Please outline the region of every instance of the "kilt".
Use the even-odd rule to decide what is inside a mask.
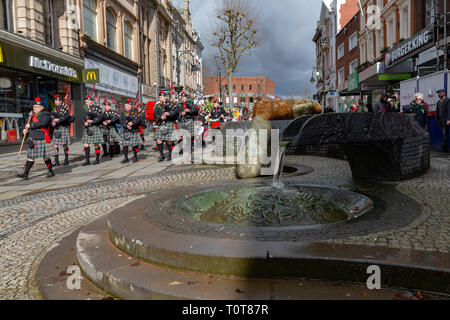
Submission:
[[[83,136],[81,142],[81,143],[86,144],[102,144],[104,143],[104,139],[101,131],[99,127],[97,126],[94,126],[90,127],[93,132],[93,134],[92,136],[88,136],[87,133],[87,128],[84,129]]]
[[[70,138],[69,129],[68,127],[60,126],[56,128],[55,131],[57,130],[61,133],[61,137],[60,138],[56,138],[54,134],[52,142],[53,140],[54,145],[61,146],[67,145],[71,145],[72,143]]]
[[[28,148],[27,157],[29,159],[35,160],[36,159],[43,158],[47,158],[58,155],[58,153],[53,143],[52,142],[48,143],[45,143],[45,140],[33,140],[34,144],[34,148],[31,148],[33,149]]]
[[[104,139],[106,139],[105,142],[109,143],[113,143],[121,141],[120,140],[120,138],[117,132],[115,127],[109,127],[107,128],[103,128],[101,129]]]
[[[175,128],[175,123],[171,122],[167,122],[166,125],[167,130],[166,134],[162,134],[162,127],[164,127],[164,124],[159,126],[158,127],[155,133],[154,139],[156,140],[167,141],[171,142],[178,141],[178,134],[176,129]]]
[[[186,130],[190,132],[191,137],[195,137],[195,126],[194,121],[196,120],[190,119],[183,119],[181,124],[181,128],[180,129]]]
[[[141,137],[138,132],[130,133],[129,133],[125,131],[123,135],[122,145],[125,146],[130,146],[132,147],[139,146],[143,145],[143,141]],[[124,137],[129,134],[131,136],[129,140],[126,140]]]

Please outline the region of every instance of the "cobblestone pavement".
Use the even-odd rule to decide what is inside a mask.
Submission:
[[[148,164],[148,173],[132,171],[115,180],[106,176],[102,178],[109,181],[84,183],[80,181],[74,186],[54,191],[42,191],[45,186],[30,192],[25,196],[16,196],[11,199],[0,201],[0,299],[27,299],[39,298],[35,283],[36,266],[44,253],[58,241],[78,228],[110,212],[116,207],[138,198],[145,193],[154,192],[179,186],[197,185],[206,182],[234,180],[234,168],[198,167],[173,167],[165,172],[160,172],[163,168],[154,168]],[[385,184],[404,196],[413,199],[421,208],[418,217],[411,223],[399,229],[377,232],[373,234],[331,241],[338,243],[347,243],[399,248],[410,248],[448,253],[450,241],[450,222],[448,193],[450,189],[449,157],[440,157],[432,160],[432,168],[428,174],[423,177],[400,183]],[[315,168],[315,172],[297,179],[306,184],[326,185],[361,190],[370,190],[385,187],[368,182],[359,182],[351,179],[348,163],[337,160],[312,157],[288,157],[287,161],[293,161]],[[102,181],[101,176],[92,181]],[[13,185],[21,182],[7,182]]]

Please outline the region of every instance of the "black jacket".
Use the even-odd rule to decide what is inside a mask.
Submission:
[[[44,130],[48,130],[49,132],[52,121],[52,116],[49,112],[45,111],[43,111],[37,114],[36,113],[36,117],[31,116],[33,117],[30,122],[30,129],[29,127],[28,133],[29,137],[33,139],[34,140],[43,140],[45,139],[45,135]],[[37,122],[34,121],[37,120]],[[28,123],[28,118],[27,121]]]
[[[111,122],[106,126],[103,127],[108,128],[115,128],[116,123],[120,122],[120,115],[115,112],[110,110],[103,114],[103,121],[111,120]]]
[[[132,110],[130,113],[124,112],[121,116],[120,121],[125,132],[139,133],[140,129],[139,127],[143,126],[145,123],[143,119],[140,114],[136,111]],[[130,131],[127,126],[130,121],[132,124],[132,128]]]
[[[437,103],[436,122],[440,125],[446,125],[447,121],[450,121],[450,99],[446,97],[444,100],[440,101]]]
[[[188,101],[185,104],[185,105],[181,102],[179,105],[179,109],[180,115],[185,109],[189,109],[190,111],[183,116],[183,118],[191,120],[193,120],[197,118],[199,113],[199,108],[195,106],[194,105],[192,102]]]
[[[223,107],[219,107],[217,108],[213,108],[211,114],[211,118],[214,119],[220,119],[220,122],[224,122],[224,119],[220,117],[223,115],[225,118],[226,114],[225,109]]]
[[[70,126],[71,121],[71,117],[72,118],[68,109],[64,107],[58,107],[52,114],[53,118],[59,119],[60,120],[56,123],[56,127],[61,126],[66,127]]]
[[[178,107],[174,106],[169,102],[170,103],[166,102],[163,106],[160,102],[156,103],[156,104],[154,108],[154,117],[157,121],[157,125],[161,125],[164,122],[176,122],[179,118],[179,111]],[[162,116],[165,112],[169,112],[170,114],[166,118],[166,120],[162,120]]]
[[[92,126],[101,126],[103,121],[105,121],[105,114],[101,112],[99,108],[92,108],[94,109],[84,111],[84,115],[83,117],[85,122],[88,120],[93,120]]]

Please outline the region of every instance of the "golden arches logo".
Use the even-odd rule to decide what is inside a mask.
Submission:
[[[3,53],[2,48],[0,45],[0,63],[3,63],[4,61]]]
[[[87,72],[86,77],[86,81],[90,81],[95,80],[95,81],[97,80],[97,76],[95,72]]]

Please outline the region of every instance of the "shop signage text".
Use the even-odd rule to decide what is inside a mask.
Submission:
[[[416,35],[404,41],[398,46],[392,50],[386,55],[385,62],[388,67],[398,60],[404,57],[422,47],[434,41],[433,30],[427,29],[420,32]]]
[[[44,70],[50,72],[69,77],[73,78],[77,78],[78,76],[76,70],[73,69],[66,66],[60,66],[53,63],[47,60],[41,60],[41,59],[34,56],[30,56],[29,61],[29,66],[32,67]]]
[[[355,71],[349,75],[348,78],[348,90],[351,91],[352,91],[359,88],[359,72],[357,71]]]

